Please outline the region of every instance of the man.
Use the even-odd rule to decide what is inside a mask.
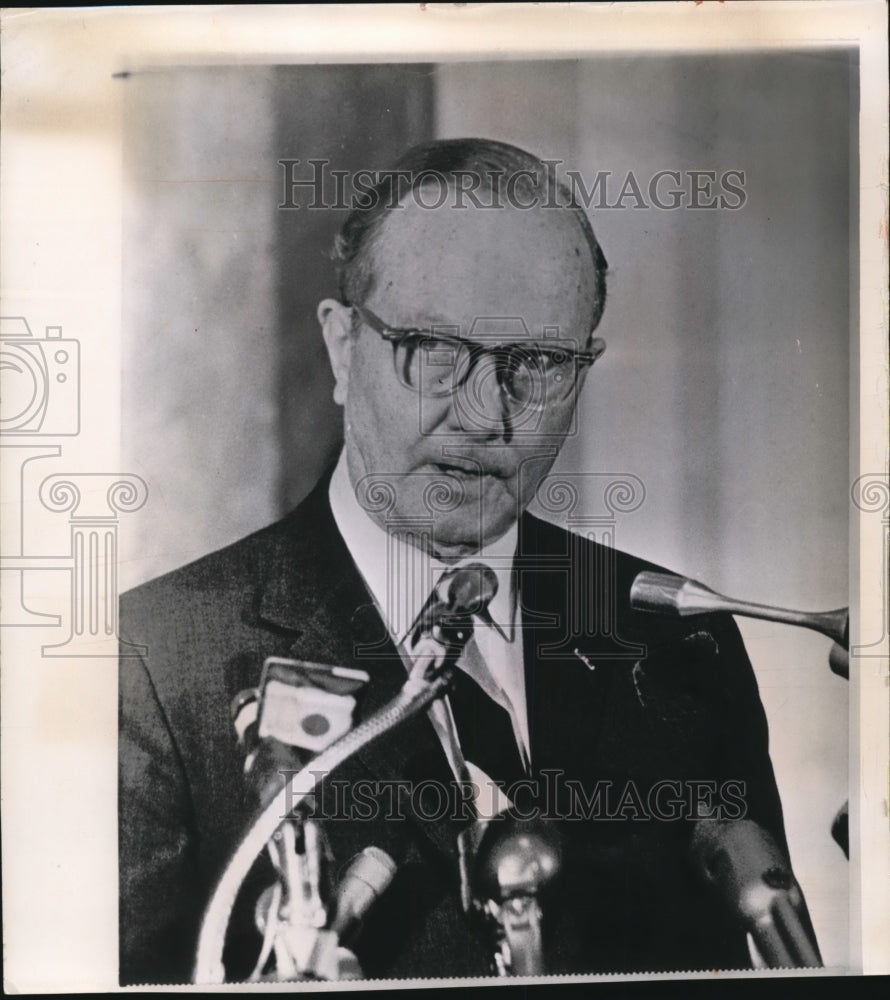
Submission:
[[[692,822],[698,817],[753,818],[784,845],[781,808],[768,755],[766,724],[750,665],[732,620],[714,616],[681,625],[629,609],[630,582],[650,565],[568,533],[525,512],[575,425],[577,397],[606,344],[595,334],[605,303],[605,260],[586,217],[540,160],[514,147],[483,140],[452,140],[413,149],[346,220],[335,249],[342,297],[321,302],[318,313],[344,415],[344,447],[338,463],[296,510],[280,522],[123,597],[122,637],[148,648],[144,660],[121,660],[121,981],[127,983],[189,980],[203,908],[252,813],[228,707],[238,692],[257,686],[265,658],[275,656],[363,669],[371,676],[356,713],[363,719],[398,693],[414,660],[415,623],[442,579],[468,563],[490,567],[497,589],[460,658],[448,709],[419,715],[332,774],[342,795],[334,815],[322,821],[337,866],[370,844],[388,850],[399,870],[354,947],[366,975],[377,977],[479,976],[491,973],[490,946],[461,910],[457,842],[473,817],[533,806],[559,828],[564,872],[545,910],[549,972],[633,971],[747,966],[745,936],[701,887],[687,859]],[[255,902],[274,874],[256,871],[235,908],[226,956],[228,979],[246,978],[261,947],[253,922]],[[453,786],[464,764],[473,780],[472,812],[437,809],[416,791]],[[349,796],[376,788],[378,808],[360,812]]]

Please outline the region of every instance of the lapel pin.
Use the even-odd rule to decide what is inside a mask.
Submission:
[[[590,662],[588,658],[576,647],[574,650],[574,654],[581,660],[590,671],[594,671],[596,669],[596,665]]]

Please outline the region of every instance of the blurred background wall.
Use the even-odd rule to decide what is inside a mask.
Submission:
[[[211,67],[138,72],[126,81],[123,418],[125,467],[148,481],[150,501],[123,532],[121,580],[124,589],[213,550],[278,517],[305,495],[340,444],[339,414],[315,317],[316,303],[336,290],[327,253],[344,211],[283,210],[283,159],[299,159],[307,177],[311,158],[328,159],[333,170],[385,169],[407,145],[436,136],[482,135],[519,144],[577,170],[590,187],[597,173],[608,171],[606,202],[614,205],[630,172],[643,188],[659,170],[687,171],[744,171],[744,204],[736,210],[660,209],[628,194],[621,207],[591,207],[590,216],[610,264],[609,302],[599,331],[610,346],[587,382],[579,413],[579,433],[566,444],[556,469],[584,480],[585,471],[632,473],[645,483],[645,502],[618,520],[615,543],[742,599],[820,610],[847,604],[851,352],[850,247],[856,243],[856,68],[843,50],[711,56],[610,56],[581,60],[355,66]],[[832,816],[847,796],[847,687],[827,669],[828,640],[797,630],[740,621],[766,706],[795,869],[804,887],[827,964],[845,963],[847,952],[847,863],[828,835]],[[596,513],[602,500],[593,485],[582,494],[582,508]]]
[[[194,559],[269,522],[294,505],[314,483],[342,440],[339,412],[331,397],[333,383],[315,317],[318,300],[337,293],[328,253],[345,211],[311,209],[314,193],[307,189],[303,209],[279,210],[284,198],[282,159],[299,160],[294,176],[312,177],[311,159],[327,159],[332,170],[385,169],[409,142],[430,137],[433,121],[431,68],[415,65],[400,69],[383,66],[211,67],[141,72],[128,79],[124,130],[124,292],[123,451],[151,486],[152,498],[133,534],[133,561],[122,565],[123,588]]]

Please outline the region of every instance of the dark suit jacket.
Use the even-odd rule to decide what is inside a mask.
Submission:
[[[632,612],[627,599],[637,572],[657,567],[590,542],[527,514],[520,521],[518,557],[533,776],[552,783],[549,808],[562,818],[566,875],[548,909],[548,948],[552,972],[598,972],[747,967],[744,936],[703,891],[686,860],[689,818],[660,819],[645,810],[654,783],[668,779],[713,789],[728,780],[742,783],[745,814],[766,826],[784,845],[781,808],[768,755],[766,722],[751,668],[733,621],[723,616],[679,620]],[[122,658],[120,672],[120,975],[122,984],[190,981],[202,908],[251,814],[229,710],[233,695],[257,684],[265,657],[276,655],[363,668],[373,677],[358,711],[362,718],[393,696],[405,680],[405,670],[329,511],[326,478],[291,515],[262,531],[124,595],[121,605],[121,638],[148,647],[144,658]],[[486,947],[460,910],[456,840],[461,821],[412,815],[403,783],[395,818],[329,820],[325,825],[337,864],[343,864],[369,843],[386,848],[399,862],[399,873],[369,922],[356,949],[366,975],[377,977],[489,975]],[[426,716],[421,714],[336,772],[347,792],[359,781],[451,780],[443,754]],[[228,979],[246,978],[258,954],[260,942],[252,925],[254,901],[273,876],[260,859],[234,911],[226,954]],[[634,680],[633,663],[664,661],[683,636],[704,628],[716,639],[718,661],[686,677],[683,666],[647,680],[642,701]],[[612,799],[591,803],[596,788]]]

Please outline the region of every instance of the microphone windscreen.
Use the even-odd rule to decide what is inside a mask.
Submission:
[[[719,896],[727,908],[751,933],[760,952],[771,967],[814,967],[822,964],[805,900],[793,873],[787,856],[768,832],[754,821],[745,819],[732,821],[702,820],[695,824],[690,844],[690,860],[701,877]]]
[[[409,631],[413,644],[417,643],[421,635],[432,634],[446,645],[461,647],[471,633],[473,615],[484,619],[490,603],[498,589],[497,576],[490,567],[481,563],[471,563],[443,574],[423,608]]]
[[[483,904],[489,899],[501,903],[514,896],[537,896],[550,888],[562,870],[562,849],[558,829],[543,818],[517,818],[508,814],[502,814],[488,823],[476,849],[473,880],[475,889],[481,894]]]
[[[690,844],[690,857],[694,866],[710,885],[719,890],[733,907],[743,907],[749,886],[758,883],[766,873],[773,888],[789,888],[794,880],[787,857],[769,833],[752,820],[700,820],[695,825]]]
[[[479,563],[471,563],[454,571],[447,584],[447,597],[448,611],[453,614],[472,614],[479,615],[486,610],[497,592],[498,586],[497,578],[494,572],[489,566]]]
[[[395,876],[397,869],[396,863],[387,852],[375,846],[369,846],[354,857],[345,868],[336,893],[334,915],[330,927],[336,933],[341,944],[348,947],[351,941],[356,937],[367,914],[376,901],[383,895]]]
[[[833,839],[843,851],[846,858],[849,859],[849,804],[847,801],[840,809],[835,816],[831,826],[831,835]]]

